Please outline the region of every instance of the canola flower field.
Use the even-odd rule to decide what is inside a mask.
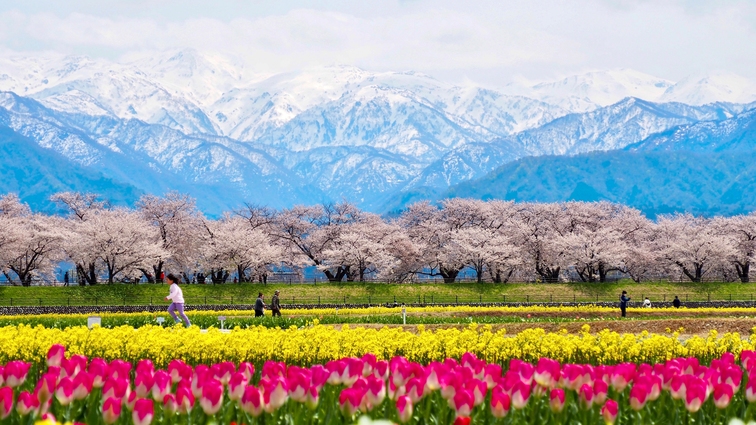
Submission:
[[[477,323],[482,324],[499,324],[529,322],[536,326],[540,322],[556,323],[590,319],[617,318],[619,309],[610,307],[590,306],[518,306],[496,307],[460,306],[446,307],[406,307],[406,324],[444,325]],[[192,323],[202,328],[221,327],[220,317],[225,317],[224,324],[225,328],[259,326],[288,328],[292,326],[301,327],[311,325],[315,318],[322,324],[404,324],[400,308],[372,307],[368,308],[333,308],[284,310],[284,318],[273,318],[268,310],[264,318],[254,318],[253,311],[246,310],[186,311]],[[649,309],[632,307],[627,310],[631,318],[638,319],[690,318],[701,318],[715,315],[719,317],[756,317],[756,308],[735,307],[729,308],[659,308]],[[24,324],[34,326],[39,325],[49,328],[63,328],[86,325],[88,317],[95,314],[38,314],[34,315],[0,315],[0,327]],[[165,318],[164,326],[170,326],[172,322],[166,313],[142,313],[99,313],[102,327],[111,328],[121,326],[141,327],[149,324],[156,325],[158,316]]]
[[[110,360],[121,359],[132,362],[147,358],[160,367],[177,358],[192,364],[232,361],[237,363],[244,362],[260,365],[269,360],[300,366],[307,366],[345,357],[361,356],[370,352],[382,360],[401,355],[412,361],[426,363],[451,358],[458,359],[467,351],[488,362],[501,364],[512,359],[535,362],[543,356],[563,362],[602,364],[661,362],[677,357],[694,357],[702,361],[708,361],[726,352],[738,353],[755,348],[756,336],[744,338],[738,333],[719,334],[714,330],[706,337],[695,336],[682,340],[677,333],[666,335],[644,333],[638,334],[622,334],[605,330],[593,333],[587,324],[579,333],[547,332],[542,329],[531,329],[513,335],[507,334],[505,329],[493,330],[490,325],[472,324],[463,329],[425,330],[421,324],[416,334],[397,327],[370,328],[342,326],[340,330],[316,322],[311,327],[269,328],[261,326],[234,329],[226,333],[214,328],[204,332],[197,327],[185,328],[178,326],[169,328],[147,325],[136,329],[132,327],[102,328],[71,327],[63,330],[21,325],[0,328],[0,361],[21,360],[37,365],[43,364],[46,352],[53,344],[64,344],[71,353]]]

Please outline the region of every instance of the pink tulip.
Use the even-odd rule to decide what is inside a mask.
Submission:
[[[474,402],[475,406],[481,405],[485,399],[488,391],[487,383],[474,378],[467,381],[464,387],[473,394],[474,398]]]
[[[450,400],[455,396],[458,388],[463,388],[465,381],[461,373],[454,371],[450,371],[450,372],[440,377],[439,383],[441,387],[441,393],[443,398]]]
[[[470,415],[474,407],[474,397],[472,393],[464,388],[460,388],[451,400],[449,400],[450,407],[454,409],[457,417],[461,416],[466,417]]]
[[[167,371],[170,376],[172,383],[177,383],[182,381],[191,379],[192,373],[192,368],[181,360],[175,359],[169,363]]]
[[[73,379],[74,391],[74,400],[82,400],[86,398],[91,393],[93,386],[92,377],[88,372],[82,371],[77,374]]]
[[[316,410],[319,400],[319,391],[315,386],[311,386],[308,391],[307,395],[306,406],[311,410]]]
[[[61,405],[66,406],[70,404],[74,399],[74,383],[70,378],[66,377],[59,382],[55,392],[55,396],[58,401]]]
[[[14,388],[22,385],[25,381],[29,370],[32,364],[21,361],[10,361],[4,366],[3,374],[5,385]]]
[[[154,375],[155,371],[154,365],[152,361],[148,359],[141,359],[137,364],[136,370],[135,372],[137,375],[146,373],[150,375]]]
[[[756,352],[748,350],[743,350],[740,355],[740,360],[743,367],[749,374],[755,365],[756,367]]]
[[[602,380],[595,380],[593,387],[594,398],[593,403],[599,406],[603,405],[607,398],[608,392],[608,386],[606,382]]]
[[[111,361],[108,367],[110,374],[110,378],[123,379],[129,380],[132,366],[131,363],[126,362],[122,360],[117,359],[112,361]]]
[[[495,387],[496,387],[502,375],[502,369],[500,365],[496,364],[489,364],[485,366],[484,373],[484,381],[490,391]]]
[[[620,364],[615,366],[611,379],[611,384],[614,389],[621,393],[634,378],[636,374],[636,366],[633,364]]]
[[[120,400],[123,400],[128,397],[130,388],[129,387],[129,382],[125,379],[111,378],[106,380],[102,388],[103,395],[103,399],[116,398]]]
[[[247,382],[250,382],[254,376],[255,372],[255,368],[253,364],[248,362],[243,362],[239,364],[238,372],[244,374],[247,380]]]
[[[221,362],[223,363],[216,364],[211,367],[211,369],[214,375],[215,379],[222,383],[224,386],[228,384],[232,375],[236,372],[236,368],[234,362]]]
[[[380,379],[387,380],[389,375],[389,365],[387,361],[378,361],[373,367],[373,375]]]
[[[346,365],[341,380],[343,384],[347,386],[351,386],[357,379],[362,377],[364,368],[364,363],[361,359],[351,358],[345,359]]]
[[[152,388],[154,384],[154,377],[151,372],[138,372],[134,381],[135,391],[139,398],[144,398],[148,397],[151,392]]]
[[[132,414],[132,418],[134,425],[150,425],[153,419],[154,415],[154,408],[153,401],[148,399],[140,399],[136,401]]]
[[[344,415],[350,417],[359,411],[365,392],[360,389],[354,388],[347,388],[342,390],[339,396],[339,402],[340,408]]]
[[[717,384],[713,390],[713,398],[715,406],[719,409],[724,409],[728,407],[733,396],[733,389],[730,385],[726,384]]]
[[[82,366],[80,361],[72,357],[71,359],[66,359],[64,358],[61,362],[61,371],[63,376],[68,377],[72,379],[82,370]]]
[[[547,388],[553,388],[559,379],[561,371],[559,362],[546,358],[540,358],[534,372],[534,380],[540,385]]]
[[[236,372],[231,378],[228,385],[229,393],[229,397],[232,401],[236,401],[240,400],[244,393],[245,389],[249,382],[249,381],[244,373]]]
[[[187,385],[179,385],[176,391],[176,400],[178,407],[178,412],[182,414],[189,414],[192,410],[194,406],[195,402],[195,398],[192,392],[190,387]]]
[[[36,395],[32,394],[27,391],[24,391],[19,394],[16,404],[16,409],[19,415],[24,416],[36,411],[40,408],[40,403]]]
[[[130,411],[133,411],[135,407],[136,403],[136,402],[141,399],[137,396],[136,392],[130,392],[127,398],[126,399],[125,404]]]
[[[345,361],[341,360],[336,360],[327,362],[325,367],[329,374],[327,381],[328,384],[333,385],[342,385],[342,376],[346,369],[347,365]]]
[[[413,403],[413,405],[420,401],[423,398],[425,389],[426,382],[425,378],[411,378],[406,385],[406,391],[407,396],[409,396]]]
[[[592,408],[594,396],[593,389],[589,384],[585,384],[580,387],[579,391],[579,395],[581,402],[582,407],[588,410]]]
[[[209,368],[205,365],[198,365],[194,370],[191,382],[191,387],[193,394],[195,398],[200,398],[202,394],[202,387],[207,380],[213,378],[213,375]]]
[[[610,399],[606,401],[601,410],[601,413],[607,425],[613,425],[616,421],[618,414],[618,405],[616,401]]]
[[[508,413],[511,407],[511,400],[508,394],[506,394],[500,386],[495,386],[492,391],[491,402],[491,411],[492,415],[496,418],[504,418]]]
[[[170,375],[166,372],[162,370],[158,370],[153,377],[153,384],[151,388],[151,393],[154,400],[158,402],[163,402],[163,400],[166,395],[171,393],[172,385],[172,379]]]
[[[54,344],[47,352],[47,366],[60,366],[61,361],[66,358],[66,347],[59,344]]]
[[[13,398],[14,400],[13,388],[5,386],[0,387],[0,419],[4,419],[8,417],[11,413],[13,409]]]
[[[217,413],[222,406],[223,400],[223,393],[224,391],[223,386],[220,381],[213,379],[208,379],[202,387],[202,394],[200,400],[200,405],[207,416],[208,415],[213,415]]]
[[[649,388],[642,384],[635,384],[631,389],[629,397],[630,405],[633,410],[638,411],[642,410],[646,403],[648,398]]]
[[[752,374],[748,376],[747,382],[745,388],[745,395],[748,402],[752,403],[756,402],[756,374]],[[756,366],[756,360],[753,365]]]
[[[730,365],[734,365],[735,363],[735,355],[729,352],[724,352],[720,358],[722,362],[723,362]]]
[[[425,374],[426,388],[430,391],[434,391],[439,390],[441,386],[439,381],[440,377],[448,373],[448,368],[444,364],[437,362],[431,362],[425,369]]]
[[[262,370],[262,379],[272,379],[277,377],[286,378],[286,365],[282,362],[278,362],[268,361],[264,363]]]
[[[252,386],[246,386],[243,394],[239,404],[242,409],[243,410],[254,417],[258,417],[262,414],[264,405],[263,404],[262,395],[256,387]]]
[[[96,358],[91,361],[87,370],[90,375],[92,379],[92,386],[95,388],[102,388],[103,385],[109,374],[108,364],[104,360],[99,358]]]
[[[556,413],[560,413],[563,409],[565,404],[565,393],[563,389],[556,388],[556,389],[551,390],[550,397],[550,406],[552,411]]]
[[[119,398],[114,398],[106,398],[102,408],[102,412],[103,420],[106,424],[111,425],[115,423],[119,420],[122,410],[122,400]]]
[[[311,380],[312,386],[316,388],[318,391],[323,388],[327,381],[330,375],[330,373],[326,368],[321,365],[315,365],[310,369],[311,375]]]
[[[733,392],[737,392],[740,388],[741,383],[743,375],[742,371],[739,367],[735,366],[726,368],[722,373],[720,377],[720,382],[730,385],[733,390]]]
[[[262,380],[260,382],[263,392],[263,400],[266,412],[271,413],[275,411],[282,406],[288,398],[288,388],[285,379],[281,377],[276,377],[270,380]]]
[[[686,409],[691,413],[695,413],[701,408],[707,397],[706,390],[706,386],[702,380],[695,378],[688,381],[686,390],[685,405]]]
[[[371,353],[367,353],[361,357],[362,362],[363,360],[363,369],[362,373],[363,377],[367,378],[369,376],[373,374],[373,369],[377,363],[377,359],[375,355]]]
[[[385,381],[376,377],[371,375],[366,379],[367,383],[367,389],[366,396],[368,403],[374,406],[380,405],[384,400],[386,396],[386,390]]]
[[[59,344],[55,344],[50,347],[47,354],[47,366],[61,366],[61,362],[65,357],[65,347]]]
[[[176,398],[173,394],[166,394],[163,398],[162,402],[163,404],[163,409],[170,417],[178,412],[179,408]]]
[[[399,420],[402,423],[406,423],[410,421],[412,417],[413,413],[413,404],[411,400],[408,396],[400,396],[396,402],[396,406],[398,414]]]
[[[512,393],[512,404],[515,409],[521,410],[526,406],[528,401],[530,397],[531,387],[527,384],[523,382],[518,382],[514,387]]]
[[[34,391],[40,401],[40,403],[44,403],[49,400],[54,396],[57,386],[58,376],[49,373],[45,373],[40,379],[37,383]]]

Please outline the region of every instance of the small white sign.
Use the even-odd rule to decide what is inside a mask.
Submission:
[[[165,322],[165,318],[163,317],[157,317],[156,322],[157,320],[157,323],[161,325]]]
[[[89,316],[87,320],[87,325],[89,329],[92,329],[95,325],[100,326],[101,326],[101,317],[99,316]]]

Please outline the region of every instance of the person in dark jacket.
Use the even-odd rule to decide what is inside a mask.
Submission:
[[[264,293],[260,292],[257,299],[256,300],[254,310],[255,308],[255,317],[262,317],[264,314],[264,310],[265,306],[263,298],[263,294]]]
[[[281,317],[280,306],[280,302],[279,297],[280,291],[276,290],[272,299],[270,307],[271,307],[272,314],[275,318],[275,316]]]
[[[680,308],[681,304],[681,302],[677,295],[674,299],[673,302],[673,306],[676,308]]]
[[[627,296],[627,292],[626,291],[622,291],[622,293],[620,297],[620,303],[621,315],[622,317],[626,317],[626,312],[627,304],[630,300],[631,298]]]

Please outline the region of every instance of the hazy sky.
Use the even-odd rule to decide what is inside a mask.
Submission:
[[[515,79],[544,80],[588,70],[627,67],[676,81],[691,73],[725,70],[756,79],[756,1],[750,0],[572,0],[479,1],[409,0],[286,1],[196,0],[5,0],[0,3],[0,47],[18,51],[52,51],[118,58],[128,53],[188,47],[243,57],[255,71],[272,72],[339,63],[355,65],[373,70],[418,70],[445,79],[500,85]]]

